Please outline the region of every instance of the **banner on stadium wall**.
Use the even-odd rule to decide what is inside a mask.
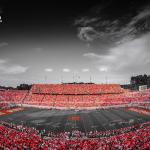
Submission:
[[[139,91],[143,91],[147,90],[147,85],[141,85],[143,86],[139,86]]]

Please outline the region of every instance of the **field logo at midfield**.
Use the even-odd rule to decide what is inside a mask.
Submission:
[[[68,120],[73,121],[80,121],[80,116],[78,115],[72,115],[74,116],[70,116],[69,115]]]

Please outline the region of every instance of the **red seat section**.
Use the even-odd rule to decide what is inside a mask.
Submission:
[[[4,101],[10,103],[22,104],[31,105],[54,108],[61,108],[70,109],[68,108],[76,109],[80,109],[97,108],[109,106],[116,106],[129,104],[134,103],[143,103],[150,100],[150,90],[142,91],[137,91],[131,92],[123,89],[117,84],[34,84],[31,89],[30,91],[8,90],[1,90],[0,93],[0,101]]]
[[[21,103],[28,94],[28,91],[18,90],[2,90],[4,91],[0,91],[0,100],[2,101],[14,103]]]
[[[110,150],[110,149],[114,150],[118,149],[119,150],[127,150],[131,149],[142,150],[149,150],[150,146],[150,122],[135,125],[124,128],[111,130],[107,131],[93,131],[84,133],[76,130],[71,132],[71,134],[68,132],[64,132],[56,134],[51,131],[46,132],[40,131],[34,128],[29,128],[23,125],[16,125],[11,123],[1,122],[0,123],[0,149],[7,149],[12,150],[16,149],[21,150],[25,149],[42,150],[64,150],[68,149],[75,150],[88,150],[100,150],[98,149],[106,150]],[[68,137],[69,133],[71,137],[69,139]],[[75,118],[73,119],[79,119],[77,118],[73,117]]]
[[[121,93],[125,91],[120,87],[120,85],[119,84],[34,84],[31,89],[32,93],[49,94],[96,94],[117,93]]]

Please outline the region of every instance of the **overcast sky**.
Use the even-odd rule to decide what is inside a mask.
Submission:
[[[100,0],[97,2],[66,2],[52,1],[51,3],[22,0],[23,1],[16,1],[0,0],[0,14],[2,21],[0,24],[0,85],[6,85],[15,86],[21,83],[54,83],[78,81],[89,82],[91,77],[91,81],[98,83],[111,83],[128,83],[131,75],[146,74],[150,74],[150,31],[150,4],[148,1],[126,0]]]

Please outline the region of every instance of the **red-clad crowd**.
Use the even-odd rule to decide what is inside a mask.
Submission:
[[[145,108],[141,107],[130,107],[126,109],[136,112],[140,114],[142,114],[150,116],[150,109]]]
[[[22,102],[28,93],[28,91],[18,90],[3,90],[1,91],[0,89],[0,100],[3,101],[12,103],[16,103],[17,104]]]
[[[0,103],[0,110],[4,110],[11,107],[10,106],[8,103],[7,103]]]
[[[67,95],[61,94],[40,94],[36,94],[32,93],[27,96],[24,101],[23,104],[33,105],[44,106],[55,108],[70,108],[74,109],[91,108],[96,108],[108,106],[127,105],[133,103],[145,103],[145,100],[150,101],[150,92],[148,91],[146,92],[126,92],[118,94],[95,94],[91,95],[81,94],[73,94],[75,95],[69,94],[65,94]]]
[[[0,110],[8,110],[16,107],[16,105],[13,105],[9,103],[6,103],[0,102]]]
[[[45,106],[51,108],[64,109],[62,108],[81,109],[88,109],[104,107],[111,106],[127,105],[133,103],[145,103],[145,101],[150,102],[150,92],[149,90],[145,91],[132,92],[128,91],[125,90],[120,87],[120,85],[114,84],[64,84],[36,84],[34,85],[33,85],[30,91],[8,90],[4,90],[0,91],[0,100],[9,103],[32,105],[44,107]]]
[[[120,93],[124,92],[124,89],[121,88],[119,84],[34,84],[31,89],[32,93],[36,93],[40,94],[38,93],[53,94],[74,94],[72,95],[77,94],[98,94],[115,93]]]
[[[150,103],[143,103],[138,106],[145,109],[149,109],[150,111]]]
[[[46,133],[44,132],[46,131],[39,131],[34,128],[29,128],[25,127],[22,125],[17,125],[11,124],[4,122],[0,122],[0,147],[1,149],[12,150],[27,150],[25,149],[34,150],[133,150],[131,149],[140,150],[149,150],[150,146],[150,122],[144,123],[137,125],[120,129],[109,131],[104,132],[99,132],[95,131],[95,132],[84,133],[77,131],[60,133],[58,134],[54,134],[50,132]]]

